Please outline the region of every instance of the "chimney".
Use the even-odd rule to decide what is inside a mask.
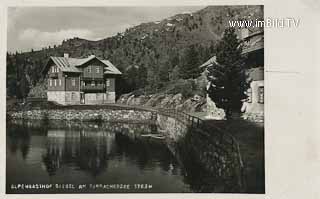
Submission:
[[[239,31],[241,31],[240,34],[240,39],[244,39],[249,36],[249,30],[247,28],[243,28]]]
[[[68,53],[64,53],[64,58],[69,58],[69,54]]]

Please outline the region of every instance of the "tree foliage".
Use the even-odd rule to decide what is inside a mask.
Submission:
[[[192,78],[193,79],[199,77],[201,73],[200,64],[199,55],[197,49],[195,45],[191,45],[186,51],[184,55],[184,58],[180,66],[180,77],[184,79],[188,79]]]
[[[210,85],[208,91],[209,96],[215,103],[217,107],[224,109],[226,113],[226,117],[229,118],[234,110],[239,110],[241,106],[241,100],[246,98],[245,91],[248,87],[248,85],[244,65],[244,59],[242,55],[242,49],[239,41],[236,36],[234,28],[229,28],[225,30],[225,31],[221,41],[218,43],[216,51],[216,59],[217,63],[212,66],[208,68],[208,80],[210,81]]]

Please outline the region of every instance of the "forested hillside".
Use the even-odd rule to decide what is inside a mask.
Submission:
[[[117,88],[119,94],[141,89],[152,93],[162,89],[170,82],[174,82],[180,79],[185,79],[196,78],[201,72],[197,67],[215,54],[215,45],[220,38],[230,19],[263,19],[262,7],[258,6],[210,6],[193,13],[182,13],[160,21],[145,23],[139,25],[128,29],[123,32],[111,37],[97,41],[90,41],[79,38],[74,38],[63,41],[61,45],[55,46],[49,46],[37,51],[31,49],[30,52],[23,52],[7,53],[7,95],[22,98],[28,95],[29,91],[42,81],[41,70],[50,56],[63,56],[63,53],[69,53],[69,57],[86,57],[93,54],[101,58],[109,60],[123,72],[122,79],[118,80]]]

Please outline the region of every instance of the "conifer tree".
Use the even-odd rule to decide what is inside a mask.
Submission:
[[[244,68],[244,59],[242,55],[242,48],[239,41],[236,36],[234,28],[227,28],[224,33],[222,40],[218,43],[216,51],[216,59],[217,63],[212,66],[208,68],[208,78],[210,85],[208,91],[209,97],[215,102],[216,106],[225,110],[227,119],[232,115],[232,111],[236,110],[240,110],[241,104],[242,104],[241,100],[247,97],[244,92],[248,87],[246,75]]]
[[[184,60],[182,64],[180,66],[180,77],[184,79],[196,78],[200,76],[201,72],[199,61],[199,55],[196,49],[195,45],[191,45],[186,51],[185,55],[184,56]]]

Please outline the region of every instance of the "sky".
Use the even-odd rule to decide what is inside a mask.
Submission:
[[[119,32],[123,32],[126,28],[134,26],[144,22],[157,21],[174,15],[180,13],[197,11],[205,7],[193,6],[186,7],[9,7],[8,10],[7,43],[9,52],[22,52],[41,49],[43,47],[58,45],[65,39],[76,37],[92,40],[97,40],[112,36]]]

